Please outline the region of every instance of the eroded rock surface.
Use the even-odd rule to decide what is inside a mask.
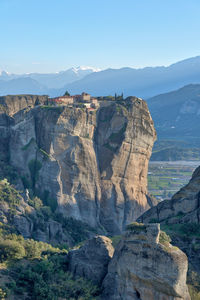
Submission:
[[[102,299],[107,300],[181,300],[190,300],[190,298],[186,283],[186,278],[188,263],[186,255],[180,250],[167,242],[162,244],[159,241],[160,229],[159,224],[150,224],[148,225],[133,223],[126,232],[118,246],[110,263],[109,262],[108,273],[103,282],[103,294]]]
[[[47,102],[47,96],[26,96],[12,97],[1,98],[0,131],[0,151],[3,159],[16,169],[19,176],[22,180],[25,188],[30,189],[46,202],[51,203],[57,203],[57,210],[67,217],[72,217],[87,223],[93,227],[103,228],[111,234],[119,233],[129,223],[135,219],[152,206],[151,200],[147,196],[147,178],[148,162],[156,135],[152,120],[146,104],[143,100],[133,97],[128,98],[122,102],[109,103],[106,107],[101,107],[96,111],[89,111],[83,108],[55,107],[41,106]]]
[[[102,281],[107,273],[108,264],[114,253],[114,249],[112,245],[112,241],[108,238],[104,236],[96,236],[89,240],[79,249],[70,251],[69,254],[69,271],[71,271],[75,277],[82,277],[86,278],[90,280],[95,284],[100,285]]]

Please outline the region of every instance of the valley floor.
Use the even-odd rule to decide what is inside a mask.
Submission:
[[[148,180],[148,187],[149,193],[156,197],[157,199],[161,201],[165,199],[169,199],[182,187],[190,181],[193,171],[200,165],[200,161],[150,161],[149,165]]]

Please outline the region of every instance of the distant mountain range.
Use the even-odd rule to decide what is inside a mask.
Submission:
[[[0,76],[0,80],[9,81],[15,79],[29,78],[37,81],[38,83],[46,88],[55,89],[53,88],[57,89],[61,88],[67,84],[68,84],[81,79],[87,75],[101,70],[92,67],[88,67],[82,66],[83,67],[72,68],[68,69],[68,70],[55,73],[51,73],[43,74],[38,73],[16,74],[11,74],[4,71],[2,71]]]
[[[161,93],[165,93],[182,87],[183,86],[193,83],[200,83],[200,56],[187,59],[171,65],[167,67],[148,67],[140,69],[128,68],[99,70],[91,67],[86,67],[72,68],[68,70],[57,73],[45,74],[32,73],[19,75],[2,72],[0,76],[0,95],[11,94],[24,93],[47,94],[51,96],[56,96],[61,95],[67,90],[71,93],[80,93],[85,91],[95,96],[100,96],[119,94],[123,93],[125,96],[134,95],[146,99]]]
[[[12,74],[2,71],[0,75],[0,95],[13,94],[48,94],[51,96],[57,96],[62,94],[65,89],[66,88],[62,89],[65,85],[81,79],[91,73],[99,71],[101,69],[97,69],[90,67],[80,67],[76,68],[71,68],[67,70],[56,73],[42,74],[38,73],[20,74]]]
[[[141,69],[124,68],[120,69],[109,69],[99,72],[93,73],[80,80],[67,85],[64,87],[72,93],[79,93],[84,90],[96,96],[99,95],[114,95],[115,92],[119,94],[123,92],[125,96],[133,95],[139,97],[146,99],[153,96],[161,93],[165,93],[191,83],[200,83],[200,56],[188,59],[166,67],[149,67]]]
[[[149,109],[155,124],[158,135],[167,138],[176,138],[180,137],[181,139],[188,140],[194,137],[200,139],[200,84],[190,84],[180,89],[164,94],[159,95],[151,98],[147,100]]]
[[[153,151],[152,160],[200,160],[200,84],[190,84],[180,89],[153,97],[147,100],[149,109],[151,113],[155,126],[157,132],[158,140],[155,145]]]

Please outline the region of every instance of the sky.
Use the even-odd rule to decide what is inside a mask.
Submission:
[[[200,55],[200,0],[93,0],[0,0],[0,71],[4,70],[13,73],[22,73],[37,72],[44,73],[55,72],[78,66],[91,66],[103,69],[110,68],[132,67],[137,68],[148,66],[167,65],[191,57]]]

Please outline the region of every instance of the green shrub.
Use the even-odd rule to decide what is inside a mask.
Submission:
[[[5,293],[4,289],[0,288],[0,298],[1,300],[5,300],[6,298],[6,291]]]
[[[191,238],[195,236],[196,237],[200,237],[200,225],[195,223],[186,223],[184,224],[163,224],[162,223],[161,228],[169,234],[187,237],[187,238]]]
[[[161,231],[160,234],[159,238],[159,242],[164,245],[167,244],[169,244],[171,241],[170,235],[169,237],[164,231]]]
[[[28,266],[20,266],[13,270],[13,273],[15,277],[16,284],[14,287],[14,292],[19,294],[23,293],[27,293],[31,295],[31,299],[36,300],[44,300],[42,299],[56,300],[60,298],[69,299],[95,300],[95,296],[99,293],[99,289],[90,282],[82,278],[74,280],[71,273],[65,271],[67,262],[64,256],[55,255],[48,259],[44,259],[41,261],[36,261],[27,267]]]
[[[41,148],[39,150],[43,155],[45,159],[51,158],[50,157],[50,156],[46,151]]]
[[[184,214],[182,211],[179,211],[177,215],[177,217],[181,217],[185,215]]]
[[[29,142],[24,146],[21,148],[21,150],[26,151],[32,143],[33,142],[36,140],[33,138],[31,138]]]
[[[75,244],[77,244],[87,239],[88,239],[89,236],[91,232],[95,233],[95,229],[91,227],[87,224],[81,221],[71,218],[65,218],[61,213],[54,215],[54,219],[62,224],[63,227],[72,238]]]
[[[181,232],[187,235],[200,235],[200,225],[195,223],[188,223],[186,224],[181,224],[181,229],[180,227]]]
[[[105,147],[111,151],[115,153],[117,148],[118,147],[114,147],[112,146],[108,143],[107,143],[103,145]]]
[[[159,223],[159,220],[155,218],[151,218],[153,219],[150,219],[149,223]]]
[[[43,205],[43,203],[41,199],[37,197],[33,197],[35,198],[29,200],[28,203],[28,204],[32,206],[37,210],[39,210]]]
[[[113,247],[116,248],[116,247],[121,240],[121,235],[117,235],[112,237],[111,238]]]
[[[18,192],[11,186],[7,180],[8,179],[5,179],[0,181],[0,197],[1,201],[4,201],[8,203],[11,208],[15,208],[16,206],[20,204],[21,197],[20,196]]]
[[[47,206],[42,206],[44,207],[41,207],[40,211],[42,214],[44,218],[44,220],[48,221],[51,216],[52,218],[52,213],[51,208]]]
[[[1,239],[0,244],[0,262],[2,262],[8,260],[19,259],[25,256],[25,250],[24,248],[19,242],[10,240],[6,240],[2,241]]]
[[[26,257],[29,259],[36,258],[40,257],[41,253],[41,250],[39,246],[38,247],[38,242],[31,239],[30,239],[26,241],[24,245]]]
[[[125,134],[127,124],[124,124],[124,125],[118,132],[114,133],[111,134],[109,138],[110,141],[114,143],[120,143],[122,140],[124,136],[124,132]]]
[[[32,183],[32,187],[34,191],[35,188],[35,184],[38,178],[39,173],[39,169],[40,170],[42,166],[41,162],[36,159],[31,160],[28,164],[28,165],[31,177]]]
[[[30,189],[31,188],[31,184],[30,180],[27,179],[28,175],[24,176],[21,176],[22,184],[23,182],[24,189]]]
[[[45,190],[41,198],[42,198],[43,202],[45,206],[49,206],[50,207],[52,212],[54,212],[56,209],[58,205],[57,201],[56,199],[49,196],[49,191],[47,190]]]
[[[146,231],[146,225],[142,223],[141,223],[134,222],[126,226],[126,230],[128,230],[133,231],[137,233],[137,232]]]
[[[192,285],[188,285],[189,295],[190,293],[191,300],[199,300],[200,298],[200,291],[199,291],[194,287]]]
[[[44,255],[44,251],[45,252],[49,254],[59,252],[57,253],[62,252],[59,248],[52,247],[50,244],[42,242],[39,242],[32,239],[26,239],[28,240],[24,240],[24,242],[25,254],[28,259],[39,258],[43,255]]]

